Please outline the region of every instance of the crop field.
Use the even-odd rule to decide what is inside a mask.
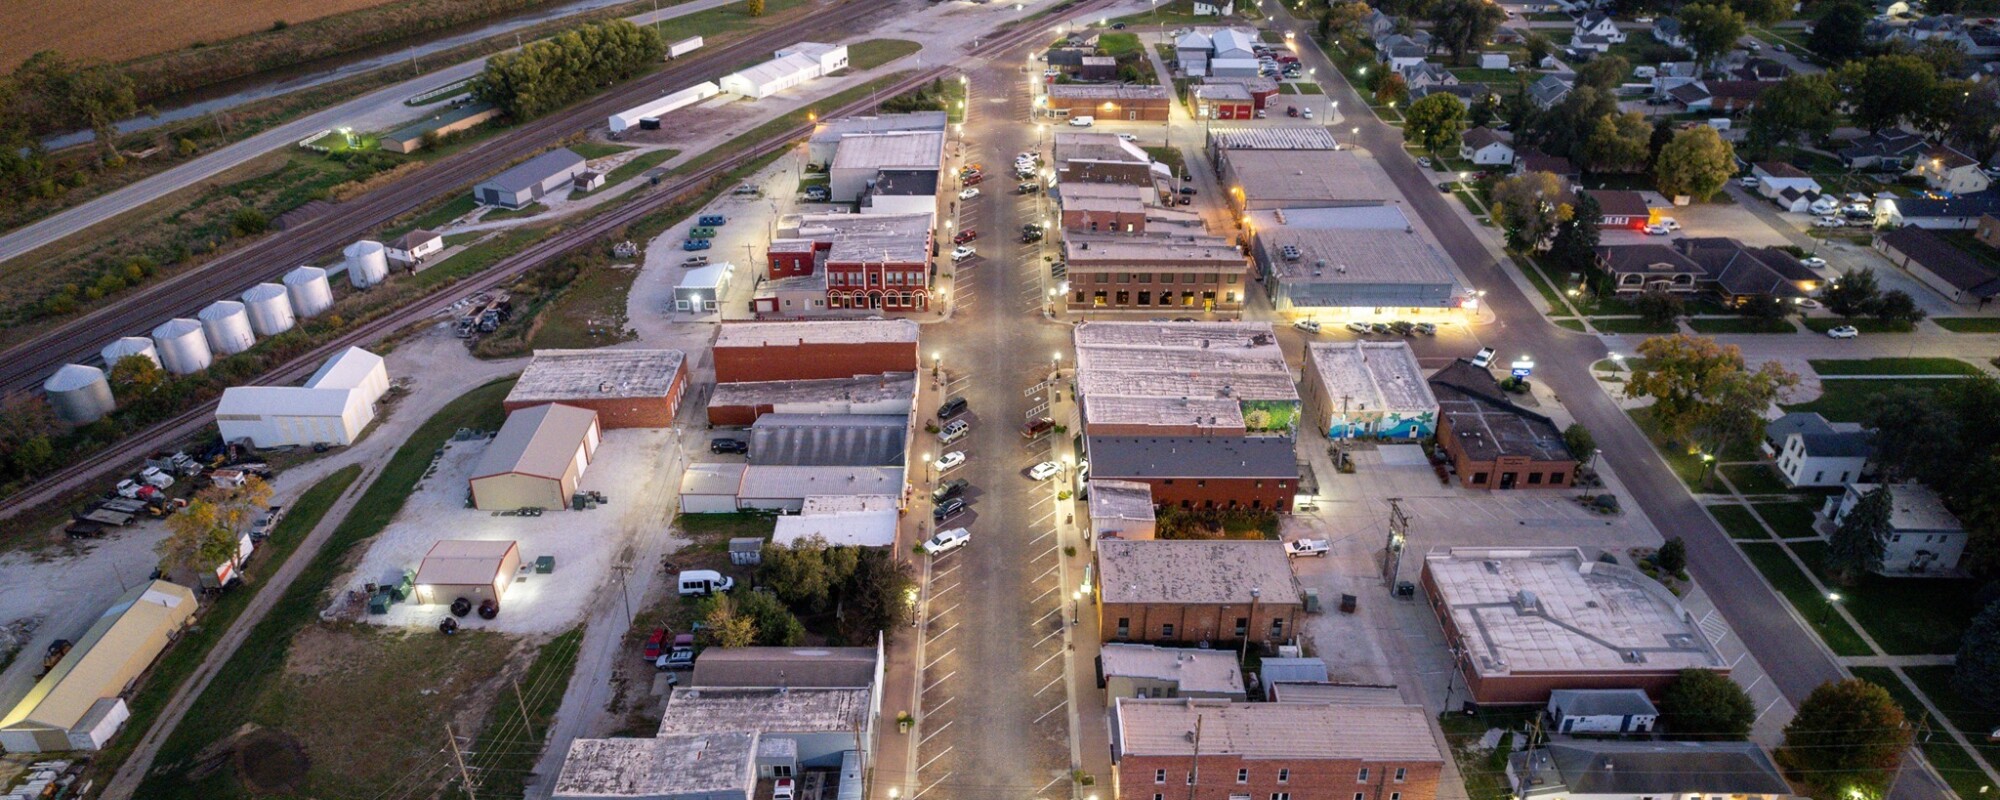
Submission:
[[[210,0],[12,0],[0,4],[0,69],[10,70],[38,50],[54,49],[70,57],[116,62],[186,47],[197,42],[211,43],[271,28],[279,21],[291,24],[381,5],[393,0],[231,0],[225,14]]]

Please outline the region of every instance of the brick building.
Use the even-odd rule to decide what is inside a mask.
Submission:
[[[1128,236],[1117,234],[1072,233],[1065,238],[1064,250],[1070,293],[1066,303],[1071,310],[1120,310],[1199,309],[1205,311],[1240,311],[1245,300],[1248,262],[1234,244],[1222,237],[1203,235]]]
[[[717,383],[753,381],[795,381],[851,378],[857,375],[918,371],[918,324],[907,320],[844,320],[838,321],[768,322],[725,323],[721,325],[713,349]]]
[[[1551,419],[1514,405],[1489,372],[1460,359],[1430,378],[1430,386],[1438,401],[1437,441],[1440,449],[1449,457],[1463,487],[1480,489],[1553,488],[1569,487],[1579,461],[1570,453],[1561,432]]]
[[[801,216],[797,228],[781,231],[767,249],[767,269],[773,282],[797,280],[817,275],[824,286],[827,308],[914,311],[928,309],[930,298],[931,257],[934,249],[932,213],[904,213],[900,214],[818,214]],[[765,314],[780,311],[771,295],[753,300],[753,309]]]
[[[1155,193],[1148,187],[1113,184],[1080,183],[1059,186],[1061,215],[1060,222],[1065,232],[1145,234],[1149,206],[1147,201]]]
[[[1230,540],[1102,540],[1096,554],[1098,578],[1097,605],[1102,640],[1192,644],[1241,642],[1247,634],[1253,641],[1277,645],[1295,637],[1303,612],[1300,590],[1281,542]]]
[[[1059,132],[1054,137],[1054,157],[1057,169],[1058,187],[1090,183],[1108,183],[1149,188],[1154,187],[1156,178],[1169,178],[1167,167],[1155,164],[1143,149],[1112,134]]]
[[[1291,800],[1434,800],[1443,763],[1426,711],[1417,706],[1298,703],[1238,703],[1209,699],[1120,699],[1114,708],[1112,724],[1113,761],[1117,770],[1118,800]]]
[[[1299,471],[1292,438],[1281,436],[1090,436],[1085,441],[1092,478],[1147,484],[1156,505],[1195,509],[1290,510],[1300,490]]]
[[[1165,122],[1169,119],[1173,97],[1167,87],[1159,85],[1127,84],[1051,84],[1047,87],[1049,106],[1056,114],[1076,117],[1089,116],[1102,120],[1141,121]]]
[[[1588,558],[1577,548],[1456,548],[1427,554],[1419,580],[1454,652],[1463,653],[1456,667],[1473,700],[1482,704],[1544,704],[1555,689],[1638,688],[1658,697],[1683,669],[1705,669],[1727,674],[1729,665],[1714,648],[1706,630],[1664,586],[1632,568]]]
[[[1298,422],[1299,395],[1270,323],[1210,322],[1193,323],[1087,321],[1075,327],[1076,385],[1084,425],[1090,437],[1203,436],[1242,437],[1250,433],[1290,435]]]
[[[596,411],[598,425],[603,429],[639,427],[655,428],[672,426],[688,380],[684,352],[676,350],[538,350],[502,404],[507,412],[553,403]]]

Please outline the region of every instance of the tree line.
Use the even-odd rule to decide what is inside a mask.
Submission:
[[[706,644],[725,647],[798,645],[804,642],[810,620],[832,645],[867,646],[879,634],[893,642],[897,629],[907,624],[911,610],[910,597],[915,585],[907,566],[896,562],[889,550],[830,544],[822,537],[811,536],[783,546],[768,543],[762,548],[757,589],[706,599],[695,606],[696,615],[703,621]]]
[[[115,168],[124,162],[116,150],[117,122],[137,113],[131,81],[124,73],[108,65],[70,60],[53,51],[41,51],[30,57],[7,76],[0,76],[0,208],[37,199],[54,199],[83,179],[81,173],[62,174],[51,154],[39,143],[42,136],[80,129],[93,131],[101,167]]]
[[[473,96],[497,106],[503,114],[515,120],[531,119],[571,103],[611,83],[629,79],[662,59],[665,50],[662,38],[652,27],[639,27],[623,19],[584,25],[511,52],[493,55],[471,85]]]

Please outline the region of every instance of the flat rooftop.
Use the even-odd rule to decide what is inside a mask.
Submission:
[[[796,733],[851,733],[865,729],[870,711],[868,687],[827,688],[823,687],[682,687],[673,690],[663,715],[659,736],[667,736],[717,730]]]
[[[1222,153],[1226,167],[1224,173],[1233,180],[1230,190],[1240,190],[1251,203],[1259,205],[1378,204],[1393,196],[1392,190],[1379,186],[1371,173],[1363,170],[1360,160],[1350,151],[1319,150],[1229,149]]]
[[[1064,132],[1055,134],[1053,151],[1056,160],[1060,162],[1079,160],[1148,164],[1151,160],[1144,150],[1135,144],[1108,133],[1070,133]]]
[[[1724,669],[1727,665],[1677,599],[1661,585],[1633,569],[1587,559],[1577,548],[1455,548],[1426,555],[1424,570],[1474,667],[1483,675],[1502,676],[1518,673],[1615,673],[1623,671],[1655,672],[1687,668]]]
[[[509,403],[540,403],[595,399],[658,398],[669,396],[686,360],[686,353],[678,350],[634,350],[599,349],[595,350],[537,350],[505,400]]]
[[[1108,677],[1117,676],[1177,682],[1181,692],[1198,692],[1243,694],[1245,690],[1244,678],[1235,655],[1226,650],[1206,650],[1191,648],[1166,648],[1143,644],[1109,643],[1102,646],[1100,652],[1103,674]]]
[[[1295,207],[1253,210],[1248,213],[1251,229],[1259,231],[1282,226],[1289,226],[1304,229],[1347,230],[1409,230],[1414,226],[1398,205],[1362,205],[1357,206]]]
[[[1433,393],[1437,396],[1440,417],[1448,421],[1454,438],[1469,458],[1476,461],[1492,461],[1503,456],[1520,456],[1543,462],[1571,460],[1576,457],[1569,452],[1560,430],[1551,419],[1517,405],[1501,390],[1490,372],[1460,359],[1429,378]]]
[[[1400,706],[1406,704],[1395,686],[1388,686],[1323,682],[1304,682],[1278,681],[1269,683],[1274,702],[1285,703],[1306,703],[1335,704],[1351,706],[1364,705],[1377,705]]]
[[[841,138],[831,164],[830,169],[938,169],[941,165],[945,136],[943,132],[929,130],[850,134]]]
[[[1093,480],[1088,482],[1088,513],[1093,521],[1106,520],[1130,520],[1150,522],[1156,520],[1155,507],[1149,485],[1141,482],[1110,480]]]
[[[1894,530],[1933,531],[1963,531],[1962,522],[1946,508],[1940,496],[1926,484],[1913,482],[1890,485],[1892,509],[1890,523]],[[1879,484],[1855,483],[1851,489],[1858,494],[1864,495],[1878,488]]]
[[[1287,283],[1456,285],[1447,257],[1420,235],[1405,229],[1373,229],[1351,230],[1302,228],[1283,226],[1256,231],[1266,261],[1279,280]]]
[[[867,375],[836,379],[718,383],[709,400],[709,406],[769,406],[833,402],[870,404],[914,398],[917,390],[915,373],[904,372]]]
[[[841,320],[835,321],[761,322],[733,322],[720,325],[715,347],[744,347],[795,346],[803,344],[845,344],[900,343],[913,345],[917,342],[919,325],[912,320]]]
[[[750,732],[724,732],[637,738],[577,739],[572,742],[553,788],[554,798],[652,797],[746,792],[757,783],[754,757],[759,736]]]
[[[1087,446],[1093,474],[1113,479],[1186,478],[1192,479],[1237,478],[1296,480],[1299,474],[1292,440],[1287,436],[1111,436],[1093,435],[1088,438]]]
[[[1168,540],[1134,541],[1105,540],[1098,542],[1099,592],[1103,603],[1150,603],[1204,605],[1249,604],[1253,589],[1261,590],[1261,602],[1298,604],[1300,590],[1281,541],[1215,540]]]
[[[795,236],[831,244],[826,261],[834,263],[886,263],[901,264],[928,263],[931,240],[932,213],[907,214],[818,214],[801,216]]]
[[[1206,83],[1193,87],[1194,96],[1201,99],[1248,101],[1252,100],[1252,95],[1248,87],[1237,83]]]
[[[1050,98],[1064,99],[1122,100],[1126,101],[1145,100],[1167,101],[1171,96],[1166,86],[1158,85],[1120,83],[1122,84],[1052,84],[1047,87]]]
[[[908,113],[845,117],[821,120],[816,125],[810,140],[815,143],[836,142],[849,134],[862,133],[875,133],[902,130],[922,130],[943,131],[947,123],[947,111],[921,111]]]
[[[875,467],[903,464],[906,455],[909,418],[907,414],[811,414],[769,413],[758,417],[751,427],[749,441],[749,461],[755,465]]]
[[[1087,322],[1077,325],[1074,334],[1077,364],[1077,385],[1084,402],[1086,423],[1178,425],[1187,423],[1194,415],[1213,417],[1212,426],[1235,427],[1245,423],[1241,404],[1261,402],[1297,402],[1299,395],[1272,328],[1267,322]]]
[[[1270,758],[1421,762],[1443,762],[1443,756],[1431,734],[1431,717],[1419,706],[1245,703],[1200,699],[1139,700],[1122,697],[1117,703],[1113,729],[1114,744],[1126,755],[1194,756],[1194,730],[1199,720],[1201,754]]]
[[[1223,237],[1208,235],[1136,236],[1103,233],[1091,234],[1072,232],[1065,236],[1064,256],[1071,269],[1095,267],[1134,268],[1134,261],[1147,268],[1203,268],[1209,270],[1247,268],[1247,261],[1233,242]]]
[[[737,495],[744,500],[803,498],[818,496],[856,495],[901,495],[905,488],[905,469],[899,466],[857,467],[750,465],[743,471]]]
[[[1374,413],[1384,411],[1436,412],[1438,403],[1409,344],[1404,341],[1378,341],[1356,340],[1349,342],[1313,342],[1308,345],[1308,357],[1314,361],[1326,397],[1339,404],[1333,407],[1337,413],[1343,406],[1351,413]]]
[[[1300,127],[1212,127],[1209,134],[1216,147],[1227,150],[1320,150],[1333,151],[1338,147],[1335,138],[1327,128],[1315,125]]]

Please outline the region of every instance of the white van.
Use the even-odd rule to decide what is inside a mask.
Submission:
[[[952,421],[944,426],[938,434],[938,438],[941,443],[949,444],[963,438],[969,431],[969,423],[963,419]]]
[[[717,592],[727,592],[733,589],[733,579],[722,575],[714,570],[688,570],[679,572],[678,578],[679,594],[683,596],[707,596]]]
[[[1091,127],[1094,123],[1094,116],[1087,116],[1074,116],[1069,119],[1067,125],[1074,127]]]

